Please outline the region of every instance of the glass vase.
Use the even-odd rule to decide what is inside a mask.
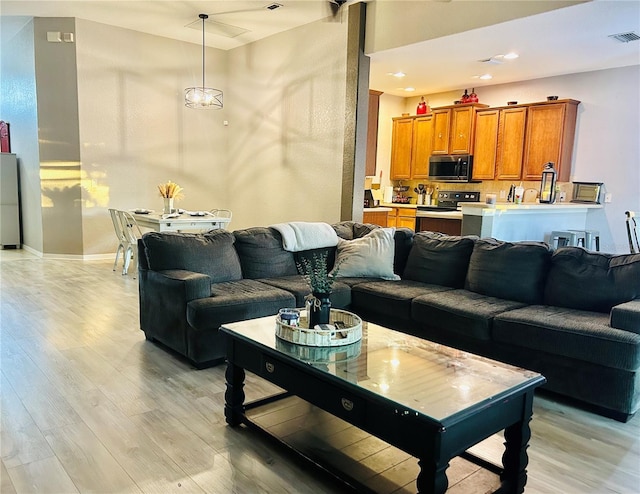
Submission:
[[[313,329],[316,325],[323,324],[329,324],[331,304],[330,299],[330,293],[325,293],[313,292],[307,303],[307,310],[309,325],[309,329]]]
[[[166,214],[170,214],[174,212],[175,212],[174,207],[174,198],[164,198],[164,204],[163,213]]]

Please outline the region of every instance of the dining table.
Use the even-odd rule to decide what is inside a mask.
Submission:
[[[230,217],[221,217],[209,212],[192,212],[184,211],[179,213],[165,214],[157,213],[146,210],[132,210],[138,226],[160,232],[202,231],[207,231],[215,229],[226,229],[231,219]]]

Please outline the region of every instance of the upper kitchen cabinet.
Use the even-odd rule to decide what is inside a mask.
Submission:
[[[498,130],[498,142],[496,160],[496,173],[495,178],[498,180],[515,180],[521,178],[522,172],[522,161],[524,149],[527,107],[519,107],[517,108],[509,108],[501,110]]]
[[[432,154],[473,154],[473,142],[477,110],[489,106],[482,104],[472,103],[434,109],[433,113],[435,118],[434,127],[434,142]]]
[[[411,179],[411,163],[413,139],[413,126],[414,118],[410,117],[402,117],[400,118],[393,118],[392,135],[392,147],[391,154],[390,177],[393,180]]]
[[[574,143],[578,101],[569,99],[542,103],[534,105],[528,107],[522,178],[526,180],[540,180],[544,164],[552,161],[556,170],[558,182],[570,182],[572,152]]]
[[[434,118],[432,114],[421,116],[414,120],[413,133],[413,142],[411,170],[411,174],[412,178],[428,178],[429,170],[429,159],[432,153],[434,137]]]
[[[477,112],[474,145],[474,156],[472,178],[475,180],[493,180],[495,176],[498,139],[499,118],[500,114],[500,110],[482,110]]]
[[[449,154],[449,140],[451,116],[451,109],[435,109],[432,114],[434,120],[433,124],[434,130],[434,137],[432,150],[432,154]]]
[[[431,154],[433,145],[434,131],[433,125],[434,121],[433,114],[414,117],[393,118],[393,125],[392,152],[390,174],[391,180],[402,180],[416,178],[428,178],[429,158]]]

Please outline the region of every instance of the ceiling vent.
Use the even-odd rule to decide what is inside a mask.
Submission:
[[[607,36],[614,39],[620,42],[627,43],[633,41],[635,41],[640,40],[640,36],[637,33],[633,32],[627,32],[625,33],[621,33]]]
[[[478,60],[478,62],[483,63],[499,65],[504,63],[504,61],[502,58],[494,57],[490,57],[490,58]]]

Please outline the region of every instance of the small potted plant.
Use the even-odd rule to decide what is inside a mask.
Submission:
[[[319,324],[328,324],[330,319],[330,309],[331,307],[330,296],[335,279],[339,271],[339,262],[334,268],[331,274],[328,269],[327,262],[328,255],[325,251],[324,253],[314,253],[311,258],[303,257],[297,264],[298,270],[304,277],[312,292],[305,298],[308,316],[309,328],[313,328]]]

